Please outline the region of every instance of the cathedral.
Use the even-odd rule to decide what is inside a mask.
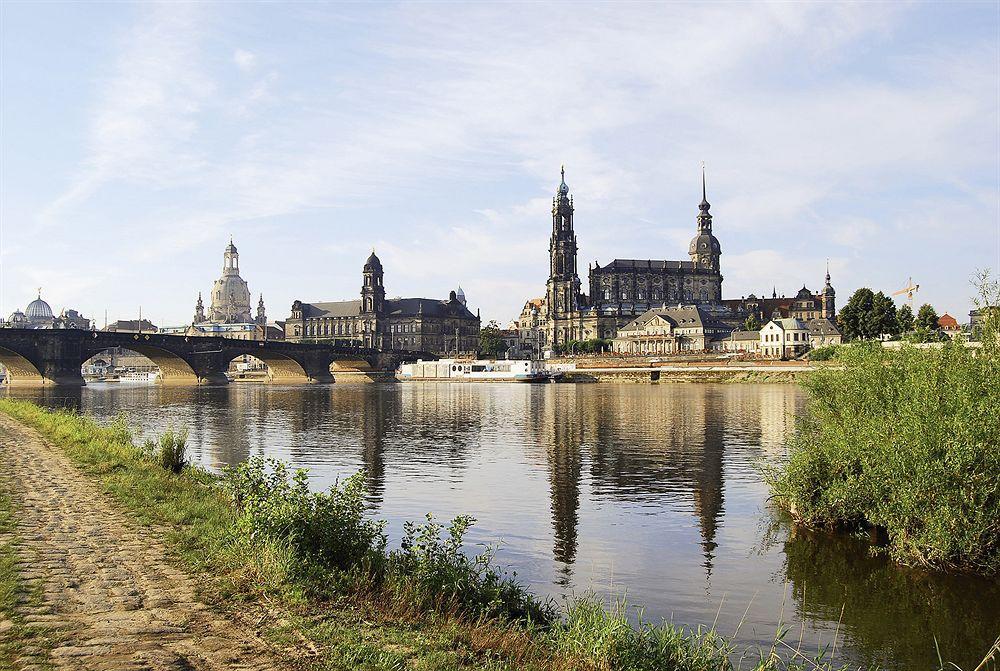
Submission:
[[[561,182],[553,199],[551,236],[549,245],[550,271],[541,307],[542,323],[541,347],[549,349],[573,340],[587,340],[597,338],[613,338],[621,326],[650,309],[681,304],[721,308],[722,278],[720,267],[721,246],[712,231],[712,217],[706,191],[704,171],[702,175],[703,194],[696,219],[697,231],[689,244],[689,260],[616,259],[602,266],[598,263],[588,266],[588,294],[583,293],[577,266],[577,241],[574,229],[574,207],[563,169]]]

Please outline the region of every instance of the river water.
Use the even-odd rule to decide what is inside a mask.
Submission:
[[[104,422],[122,411],[147,435],[169,427],[187,429],[193,459],[214,470],[255,455],[275,457],[309,469],[318,489],[359,470],[365,474],[373,516],[388,520],[390,538],[398,542],[402,523],[432,512],[441,520],[466,512],[479,520],[468,536],[471,546],[500,543],[498,560],[538,593],[558,598],[591,590],[605,599],[626,594],[630,603],[643,606],[643,617],[696,627],[716,625],[724,636],[735,633],[741,647],[770,647],[780,622],[789,629],[783,641],[810,656],[835,644],[838,661],[881,664],[893,669],[936,669],[935,636],[944,659],[973,670],[1000,631],[1000,586],[996,582],[899,568],[869,555],[861,540],[798,531],[768,505],[758,466],[782,458],[786,438],[805,399],[795,385],[560,385],[405,383],[283,387],[242,383],[221,387],[176,387],[93,384],[82,389],[16,389],[5,392],[51,405],[76,407]]]

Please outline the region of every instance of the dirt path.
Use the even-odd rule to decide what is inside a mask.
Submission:
[[[218,615],[196,597],[196,581],[167,561],[164,547],[153,530],[140,527],[112,504],[93,482],[75,468],[67,457],[31,430],[0,414],[0,479],[13,495],[21,538],[20,561],[23,577],[41,587],[43,606],[24,609],[25,620],[60,630],[62,641],[51,653],[52,664],[61,669],[113,670],[152,669],[280,669],[265,645],[247,625]],[[23,669],[34,669],[41,659],[22,659]]]

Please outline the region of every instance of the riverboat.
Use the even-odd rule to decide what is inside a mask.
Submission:
[[[397,378],[403,381],[419,381],[426,380],[476,382],[548,382],[551,377],[543,362],[528,360],[468,360],[445,359],[436,361],[427,361],[419,360],[414,363],[402,364],[397,372]]]
[[[160,377],[160,373],[156,371],[149,372],[145,371],[124,371],[119,374],[118,381],[122,383],[150,384],[159,381]]]

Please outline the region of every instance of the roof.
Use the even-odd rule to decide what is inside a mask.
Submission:
[[[468,319],[477,319],[462,302],[436,299],[420,298],[400,298],[386,300],[385,312],[386,316],[401,317],[413,316],[456,317]]]
[[[384,315],[394,317],[429,316],[440,317],[456,317],[468,319],[477,319],[462,302],[425,298],[397,298],[385,300]],[[302,303],[303,317],[307,319],[316,318],[357,317],[361,312],[361,300],[311,303]]]
[[[796,318],[782,318],[780,319],[774,319],[767,323],[770,324],[774,324],[783,330],[805,330],[809,327],[803,322]]]
[[[834,322],[826,318],[818,318],[812,319],[806,324],[810,333],[820,335],[841,335],[841,332]]]
[[[103,330],[108,331],[140,331],[140,320],[118,320],[108,326]],[[141,331],[156,331],[157,327],[146,319],[141,319]]]
[[[939,317],[938,322],[939,327],[949,329],[957,329],[959,325],[956,319],[948,313],[944,313]]]
[[[659,308],[650,309],[623,326],[619,331],[637,330],[644,327],[657,318],[666,319],[676,327],[683,328],[696,328],[700,327],[725,328],[724,324],[716,319],[713,315],[695,306],[683,306],[679,307]]]
[[[654,271],[673,270],[690,270],[695,268],[695,264],[690,261],[644,260],[629,259],[615,259],[604,267],[598,266],[594,268],[594,272],[609,272],[617,270],[650,270]]]
[[[361,308],[361,299],[356,300],[328,302],[308,303],[302,304],[304,318],[344,317],[356,316],[360,314]]]
[[[758,331],[737,330],[732,332],[731,337],[732,340],[759,340],[760,336],[760,332]]]

